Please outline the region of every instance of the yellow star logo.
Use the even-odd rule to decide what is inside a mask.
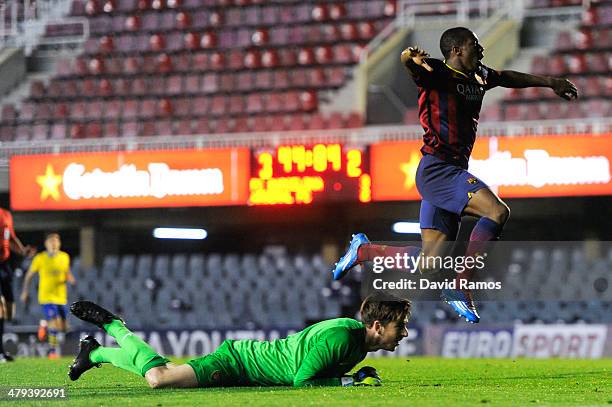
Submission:
[[[45,175],[37,176],[36,181],[41,187],[41,195],[40,199],[43,201],[50,197],[55,200],[58,201],[60,197],[58,186],[62,183],[62,176],[54,173],[53,167],[49,164],[47,164]]]
[[[400,170],[404,173],[405,177],[404,186],[405,189],[411,189],[415,184],[415,179],[416,173],[420,159],[418,152],[412,151],[409,162],[401,163],[400,166]]]

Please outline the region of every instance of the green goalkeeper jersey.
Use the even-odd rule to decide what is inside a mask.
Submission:
[[[295,386],[318,385],[341,385],[340,377],[348,372],[366,357],[365,342],[365,327],[363,323],[349,318],[339,318],[320,322],[285,338],[272,341],[242,340],[231,341],[231,346],[235,350],[234,355],[243,366],[247,382],[254,385],[290,385]]]

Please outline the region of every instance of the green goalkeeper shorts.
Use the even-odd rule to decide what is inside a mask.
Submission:
[[[233,341],[229,340],[225,340],[216,351],[205,356],[190,360],[186,363],[193,368],[200,387],[213,387],[236,386],[246,385],[243,365],[238,361],[234,354],[231,344]]]

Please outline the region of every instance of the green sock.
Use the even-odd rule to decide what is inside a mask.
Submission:
[[[133,364],[132,359],[128,352],[120,348],[102,347],[98,347],[90,353],[90,361],[94,363],[109,363],[121,369],[140,375],[142,371]]]
[[[120,347],[120,352],[114,352],[106,353],[109,362],[116,366],[126,370],[134,372],[143,376],[151,368],[164,365],[170,361],[160,355],[149,345],[139,337],[131,332],[120,320],[114,320],[110,323],[103,326],[107,333],[115,338]],[[93,356],[97,350],[92,352],[91,361],[96,363]],[[105,355],[105,350],[100,352]],[[96,353],[96,358],[101,356]]]

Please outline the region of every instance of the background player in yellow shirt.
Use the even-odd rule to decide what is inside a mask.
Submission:
[[[67,327],[66,323],[67,309],[67,281],[74,286],[76,282],[70,270],[70,258],[68,254],[60,250],[61,242],[59,233],[50,233],[46,236],[45,245],[46,251],[35,256],[25,277],[21,298],[24,303],[28,301],[28,292],[31,281],[35,273],[39,273],[38,299],[43,311],[48,328],[48,341],[50,346],[49,357],[53,359],[58,357],[58,333],[65,333]],[[38,338],[43,339],[40,334]]]

